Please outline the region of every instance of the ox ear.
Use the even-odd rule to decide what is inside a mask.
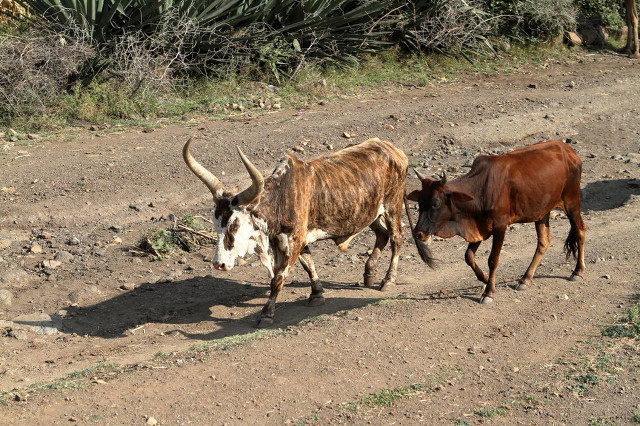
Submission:
[[[411,201],[418,202],[419,200],[420,190],[413,190],[408,194],[406,198]]]
[[[455,202],[462,203],[471,201],[475,199],[473,196],[465,192],[457,191],[445,191],[445,195],[450,199]]]

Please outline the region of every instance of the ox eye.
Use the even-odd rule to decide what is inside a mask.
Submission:
[[[437,209],[440,208],[441,204],[441,200],[439,198],[435,198],[433,201],[432,206],[433,209]]]

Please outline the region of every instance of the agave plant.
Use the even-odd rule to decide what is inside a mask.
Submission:
[[[27,20],[37,25],[46,25],[62,29],[67,33],[71,30],[79,35],[81,34],[93,42],[99,44],[104,42],[113,36],[114,31],[119,31],[118,23],[122,22],[127,8],[132,0],[15,0],[27,13],[14,17]]]

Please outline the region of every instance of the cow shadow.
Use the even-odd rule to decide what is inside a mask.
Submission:
[[[589,183],[582,191],[582,209],[585,211],[601,211],[614,209],[622,206],[628,202],[633,195],[640,195],[640,180],[636,179],[616,179],[614,180],[605,180]]]
[[[194,334],[177,327],[164,333],[178,332],[188,338],[201,339],[215,339],[235,334],[246,334],[254,331],[263,305],[269,293],[269,286],[262,282],[245,282],[207,276],[162,283],[144,283],[132,290],[89,306],[66,306],[60,329],[64,332],[110,339],[124,337],[127,332],[147,323],[171,324],[184,326],[210,322],[216,331],[210,333]],[[302,292],[299,300],[278,302],[274,328],[283,328],[297,324],[309,317],[362,307],[379,300],[379,297],[339,297],[340,289],[354,288],[351,284],[322,281],[324,289],[329,291],[324,305],[316,307],[306,307],[307,292]],[[309,282],[294,282],[284,287],[309,288]],[[241,308],[251,308],[251,313],[230,318],[228,314],[247,310]],[[224,317],[215,314],[224,311]],[[365,291],[361,286],[355,288]]]

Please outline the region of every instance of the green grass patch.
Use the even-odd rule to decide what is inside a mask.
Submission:
[[[47,383],[38,382],[21,389],[15,389],[11,391],[0,392],[0,403],[5,403],[9,394],[19,394],[34,395],[43,392],[64,389],[80,389],[84,387],[88,384],[87,378],[95,377],[97,376],[106,378],[115,375],[123,370],[118,364],[107,362],[101,362],[95,366],[74,372],[68,374],[61,379]]]
[[[602,335],[613,338],[633,338],[638,339],[640,336],[640,303],[637,303],[626,311],[625,315],[618,318],[615,324],[604,326],[602,329]]]
[[[491,408],[489,409],[478,409],[474,411],[474,414],[483,418],[487,418],[488,419],[492,418],[496,416],[503,416],[507,413],[505,409],[503,408]]]
[[[270,84],[268,78],[256,82],[256,75],[236,75],[223,79],[183,78],[166,88],[150,92],[143,91],[134,94],[120,82],[113,80],[95,81],[87,86],[76,85],[68,94],[51,94],[43,106],[39,103],[37,112],[20,117],[0,117],[0,127],[12,127],[24,131],[55,129],[72,125],[78,121],[84,122],[126,126],[158,127],[157,120],[162,119],[166,122],[177,122],[201,116],[207,119],[227,117],[236,115],[264,113],[282,108],[294,108],[320,101],[383,91],[398,91],[405,87],[429,87],[456,80],[461,74],[474,74],[491,75],[516,72],[529,65],[536,65],[552,59],[563,59],[575,54],[563,48],[522,48],[514,47],[508,55],[496,56],[472,57],[473,62],[444,55],[408,55],[395,52],[386,52],[371,56],[348,67],[340,66],[319,67],[310,65],[300,70],[293,78]]]
[[[229,336],[224,338],[200,343],[193,345],[187,349],[187,351],[200,352],[208,352],[224,350],[249,343],[253,341],[260,340],[275,336],[286,334],[286,331],[281,329],[276,329],[274,330],[258,330],[249,334]]]
[[[417,383],[404,387],[399,387],[388,389],[383,389],[377,392],[368,395],[362,399],[362,403],[367,406],[372,408],[379,407],[388,407],[392,405],[397,401],[411,396],[422,390],[426,387],[424,384]]]
[[[635,411],[632,417],[631,418],[631,422],[633,423],[640,424],[640,406],[638,406]]]

